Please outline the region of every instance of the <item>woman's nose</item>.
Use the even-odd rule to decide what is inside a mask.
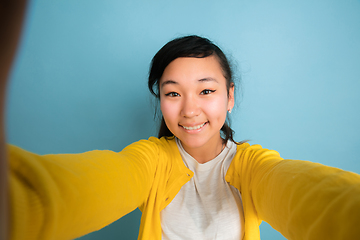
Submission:
[[[184,98],[184,101],[182,106],[181,113],[182,116],[187,118],[191,118],[199,115],[201,111],[198,103],[195,98],[190,97],[186,97],[188,98]]]

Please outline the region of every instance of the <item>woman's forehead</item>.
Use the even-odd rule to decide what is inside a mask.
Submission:
[[[219,83],[224,78],[223,75],[222,69],[217,59],[213,56],[203,58],[185,57],[177,58],[170,63],[165,69],[160,80],[160,86],[167,82],[169,83],[176,82],[192,81],[196,81],[200,83],[207,82],[215,82]]]

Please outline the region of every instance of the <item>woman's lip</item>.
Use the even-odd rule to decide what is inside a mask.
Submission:
[[[193,130],[197,130],[202,128],[207,122],[203,122],[205,123],[198,124],[194,124],[185,126],[186,125],[179,125],[186,130],[190,130],[189,131]]]

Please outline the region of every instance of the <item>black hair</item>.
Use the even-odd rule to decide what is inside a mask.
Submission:
[[[160,99],[159,88],[159,82],[166,67],[174,60],[181,57],[186,57],[203,58],[214,55],[218,60],[223,72],[223,74],[226,80],[226,85],[228,93],[231,87],[234,86],[233,73],[227,58],[220,48],[208,39],[206,38],[194,35],[190,35],[174,39],[166,44],[156,53],[151,62],[148,81],[148,87],[150,91],[158,100]],[[230,123],[228,117],[227,117],[225,122],[221,129],[223,136],[224,142],[227,142],[229,139],[235,143],[238,143],[233,140],[234,131],[229,127]],[[162,116],[158,137],[172,137],[173,133],[167,127],[163,117]]]

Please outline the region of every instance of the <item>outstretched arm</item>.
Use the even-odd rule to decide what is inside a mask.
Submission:
[[[0,122],[0,239],[4,240],[8,238],[8,197],[7,181],[8,177],[7,172],[8,166],[6,156],[4,122],[4,113],[6,93],[6,84],[19,40],[23,20],[26,6],[26,0],[2,0],[0,3],[0,73],[0,109],[1,113]]]
[[[265,149],[258,145],[243,147],[240,144],[238,152],[230,166],[227,180],[236,187],[241,190],[245,216],[245,239],[260,239],[260,235],[257,229],[260,220],[264,220],[288,239],[296,240],[325,239],[357,239],[360,234],[359,222],[360,210],[360,175],[354,173],[312,162],[296,160],[283,160],[277,152]]]

